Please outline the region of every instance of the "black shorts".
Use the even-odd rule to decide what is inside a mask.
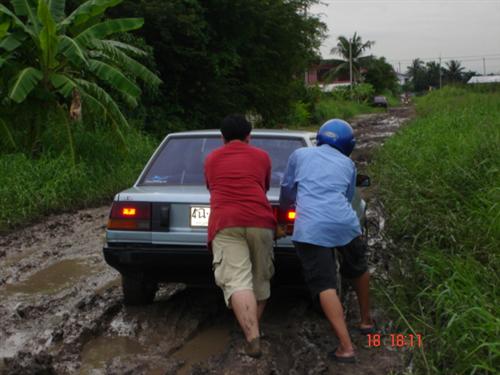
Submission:
[[[298,242],[294,242],[297,254],[301,262],[306,283],[314,297],[323,291],[329,289],[337,289],[336,264],[336,254],[334,249],[306,243]],[[340,272],[342,276],[349,279],[356,278],[360,276],[367,271],[367,249],[365,244],[358,236],[345,246],[337,247],[340,253]]]

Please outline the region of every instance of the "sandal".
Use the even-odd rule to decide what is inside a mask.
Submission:
[[[373,326],[364,328],[358,327],[358,331],[363,335],[374,334],[379,332],[379,330],[375,321],[373,321]]]
[[[338,348],[336,347],[333,351],[328,353],[328,358],[329,358],[334,361],[340,363],[344,363],[353,364],[357,362],[357,358],[356,355],[350,356],[349,357],[339,356],[336,353],[336,352]]]

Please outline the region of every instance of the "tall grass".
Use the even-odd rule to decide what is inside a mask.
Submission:
[[[374,112],[379,110],[365,103],[361,102],[346,100],[341,100],[334,98],[330,98],[326,97],[317,104],[313,113],[312,119],[315,124],[321,124],[330,119],[335,118],[339,118],[347,120],[352,118],[358,114]]]
[[[154,149],[154,141],[131,128],[125,132],[125,138],[128,149],[121,147],[110,130],[99,126],[91,131],[81,125],[74,128],[75,147],[78,153],[78,161],[73,168],[69,154],[64,147],[64,138],[55,133],[65,130],[60,127],[49,127],[42,137],[42,142],[49,146],[45,147],[43,153],[36,158],[32,158],[23,153],[0,154],[0,232],[11,229],[18,225],[33,221],[49,213],[72,210],[110,200],[116,192],[131,184],[136,178]]]
[[[417,103],[418,117],[403,131],[388,141],[376,156],[373,173],[388,214],[389,231],[396,245],[392,255],[395,260],[391,272],[391,282],[382,286],[393,302],[392,307],[404,316],[409,325],[424,336],[424,350],[417,353],[417,364],[421,373],[451,374],[496,374],[500,364],[499,256],[500,252],[500,92],[480,92],[463,88],[446,88],[419,99]]]
[[[312,126],[316,128],[328,120],[334,118],[349,120],[360,114],[384,111],[382,109],[373,107],[365,102],[360,102],[352,100],[348,100],[337,97],[333,97],[324,94],[313,104],[300,101],[296,102],[292,105],[291,111],[288,117],[286,125],[295,128],[302,128]]]

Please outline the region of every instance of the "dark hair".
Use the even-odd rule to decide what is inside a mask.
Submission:
[[[222,122],[220,130],[223,136],[226,141],[239,140],[243,141],[250,134],[252,127],[250,123],[246,119],[243,115],[239,114],[233,114],[225,117]]]

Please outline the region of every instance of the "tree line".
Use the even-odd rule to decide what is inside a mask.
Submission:
[[[454,84],[465,83],[473,76],[478,75],[478,73],[470,70],[466,72],[460,61],[456,60],[451,60],[442,65],[436,61],[432,61],[424,63],[421,59],[417,58],[413,60],[411,65],[407,67],[407,74],[410,78],[410,82],[406,88],[409,91],[421,92],[429,90],[431,88],[438,88],[447,84]]]
[[[328,61],[336,65],[327,75],[326,80],[331,81],[339,77],[349,77],[353,84],[365,82],[373,86],[375,93],[379,94],[389,91],[395,94],[399,89],[397,76],[393,68],[384,58],[365,54],[375,45],[375,41],[363,41],[362,37],[355,32],[351,37],[342,35],[338,37],[336,46],[331,49],[330,54],[338,57]],[[415,58],[407,69],[406,75],[411,79],[401,88],[405,91],[423,92],[433,88],[438,88],[444,85],[465,83],[473,76],[479,73],[471,70],[466,71],[459,60],[451,60],[442,65],[436,61],[424,62],[419,58]]]
[[[326,27],[317,18],[306,15],[305,10],[316,0],[279,0],[271,1],[249,0],[146,0],[136,1],[126,0],[110,12],[111,16],[144,17],[145,26],[135,34],[153,47],[155,64],[160,77],[165,82],[157,96],[151,96],[145,99],[145,104],[154,111],[149,111],[146,122],[150,127],[164,126],[155,119],[166,119],[174,124],[177,120],[184,126],[192,128],[217,126],[220,117],[233,112],[252,112],[260,115],[266,125],[283,121],[302,81],[304,72],[312,60],[319,58],[318,52]]]

